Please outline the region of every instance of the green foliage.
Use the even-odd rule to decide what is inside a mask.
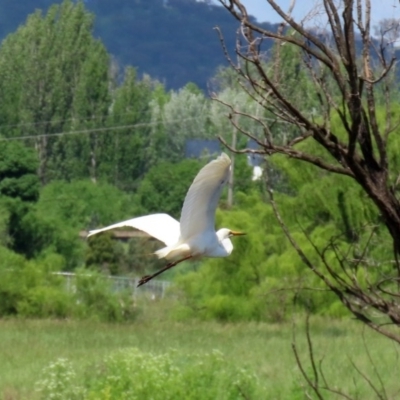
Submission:
[[[17,252],[30,256],[33,236],[24,230],[24,220],[29,217],[34,202],[37,201],[39,194],[39,180],[36,171],[38,164],[34,151],[21,143],[16,141],[7,142],[3,141],[0,147],[0,201],[5,212],[5,220],[4,233],[7,233],[9,240],[4,242],[9,245]]]
[[[295,317],[286,323],[275,324],[250,322],[237,324],[197,321],[187,321],[180,323],[171,320],[166,312],[171,305],[164,302],[149,302],[137,321],[127,324],[104,323],[96,321],[34,319],[0,318],[0,341],[2,345],[2,361],[0,365],[0,398],[30,399],[31,397],[49,399],[49,392],[35,393],[35,382],[44,381],[43,389],[55,392],[74,391],[74,388],[88,388],[91,382],[101,388],[101,380],[111,376],[108,360],[112,357],[121,360],[125,351],[128,361],[133,359],[133,348],[139,348],[141,356],[152,358],[165,354],[183,374],[187,368],[194,373],[190,376],[199,377],[197,388],[200,384],[201,377],[213,373],[224,382],[226,375],[234,375],[234,371],[247,370],[243,375],[252,375],[257,377],[253,384],[261,390],[255,393],[245,392],[251,400],[270,399],[298,399],[306,388],[294,358],[291,346],[295,332],[299,356],[308,372],[309,355],[304,330],[304,317]],[[378,369],[389,398],[396,399],[399,388],[398,373],[398,359],[396,351],[387,351],[387,339],[365,328],[352,318],[337,319],[312,317],[310,321],[315,359],[324,358],[321,366],[328,383],[355,398],[353,382],[357,382],[358,399],[371,399],[371,387],[365,379],[360,380],[354,365],[378,387],[379,383],[376,373]],[[212,349],[217,349],[224,354],[224,362],[209,367]],[[125,382],[129,381],[127,369],[131,362],[124,364],[120,361],[118,372]],[[197,361],[204,361],[204,374],[195,367]],[[142,373],[139,366],[131,371],[136,376]],[[149,376],[159,376],[158,371],[149,370]],[[53,375],[43,369],[53,365]],[[214,388],[215,379],[211,376],[210,384]],[[139,384],[147,385],[148,379],[143,379]],[[370,350],[369,355],[365,350],[365,342]],[[165,381],[174,381],[168,374]],[[146,366],[155,364],[144,360]],[[53,390],[55,382],[62,383]],[[240,394],[234,398],[242,399]],[[182,381],[183,388],[188,386]],[[58,374],[64,377],[52,377]]]
[[[74,292],[66,290],[65,278],[54,273],[64,269],[64,261],[62,257],[52,254],[35,261],[26,259],[0,246],[0,317],[9,316],[15,316],[41,318],[77,318],[96,319],[104,321],[117,321],[132,320],[136,315],[136,311],[129,293],[115,292],[111,282],[102,274],[85,270],[78,270],[78,274],[74,282],[75,288]]]
[[[188,84],[178,91],[171,91],[166,102],[162,93],[157,93],[151,104],[152,120],[152,129],[151,134],[152,150],[149,154],[151,158],[151,163],[155,164],[161,161],[176,162],[182,161],[184,157],[186,141],[190,139],[199,139],[214,138],[210,124],[209,118],[210,106],[210,100],[203,95],[193,84]]]
[[[112,282],[104,275],[95,271],[81,268],[77,272],[75,283],[75,291],[74,296],[77,302],[74,312],[77,317],[87,319],[94,319],[102,321],[117,322],[132,320],[136,317],[136,311],[133,300],[131,291],[119,292],[113,290]]]
[[[165,212],[177,218],[179,218],[184,199],[187,191],[189,187],[202,165],[199,161],[192,159],[188,159],[176,164],[164,162],[152,167],[141,182],[137,192],[137,197],[144,213],[149,213]]]
[[[9,35],[0,46],[0,95],[3,101],[0,106],[0,133],[7,137],[29,136],[28,144],[36,149],[39,161],[38,172],[42,184],[55,180],[70,180],[90,178],[94,182],[101,180],[111,182],[118,187],[127,191],[133,191],[137,188],[138,182],[149,168],[151,155],[158,142],[150,132],[152,90],[156,87],[158,91],[155,96],[159,95],[161,85],[157,85],[148,77],[138,80],[135,68],[127,67],[121,78],[115,62],[110,69],[110,58],[103,44],[92,36],[94,16],[86,10],[84,2],[65,0],[60,4],[53,5],[45,15],[37,11],[14,33]]]
[[[246,157],[235,156],[234,174],[233,185],[234,194],[239,194],[240,192],[245,193],[250,193],[253,191],[259,191],[260,187],[260,182],[256,182],[252,181],[253,168],[248,164]]]
[[[143,274],[157,267],[158,261],[147,257],[158,245],[137,239],[124,244],[116,243],[105,233],[86,242],[78,237],[80,232],[148,213],[166,212],[178,218],[187,189],[205,160],[183,160],[187,139],[224,137],[231,144],[234,131],[227,116],[231,111],[220,103],[210,101],[195,84],[190,83],[178,90],[167,92],[164,86],[147,77],[137,79],[141,69],[127,67],[120,77],[116,60],[112,62],[103,44],[93,37],[94,18],[85,7],[90,6],[112,15],[116,8],[99,2],[77,2],[66,0],[43,13],[35,12],[17,31],[6,38],[0,48],[0,134],[9,139],[24,135],[31,149],[17,141],[3,141],[0,148],[0,246],[8,246],[27,258],[21,257],[3,248],[0,315],[12,315],[96,318],[103,320],[123,321],[134,315],[130,297],[118,297],[100,274],[82,270],[76,283],[79,306],[63,291],[61,280],[50,273],[56,270],[73,270],[83,265],[112,274],[132,272]],[[226,321],[255,320],[283,321],[293,307],[338,317],[344,315],[344,309],[336,298],[324,291],[305,291],[310,287],[320,288],[320,282],[305,266],[284,236],[267,201],[262,184],[251,182],[251,169],[243,156],[235,158],[234,209],[226,210],[223,196],[216,225],[246,231],[249,236],[233,239],[235,248],[232,258],[204,260],[176,279],[183,298],[181,315]],[[367,201],[361,189],[346,177],[330,174],[276,154],[267,164],[269,178],[276,191],[275,198],[285,222],[302,249],[318,268],[324,268],[314,246],[325,251],[324,255],[338,273],[344,275],[332,249],[326,247],[334,238],[336,250],[357,257],[361,254],[373,260],[384,260],[390,241],[374,205]],[[310,77],[301,60],[302,54],[278,45],[273,52],[280,60],[279,78],[285,85],[282,90],[305,106],[310,116],[318,113],[319,102],[309,94]],[[133,17],[136,30],[156,11],[159,22],[167,12],[175,23],[182,9],[208,13],[200,1],[172,1],[166,6],[159,1],[126,3],[120,0],[125,12],[140,9]],[[244,113],[268,118],[267,113],[236,85],[229,71],[220,71],[215,82],[221,100],[236,107]],[[399,135],[389,135],[390,176],[394,190],[398,191]],[[238,116],[238,123],[247,131],[261,138],[263,133],[259,124],[244,116]],[[272,130],[277,143],[286,142],[293,133],[284,125],[276,123]],[[297,148],[333,162],[315,143],[305,140]],[[355,265],[352,272],[364,287],[375,270],[368,271]],[[345,133],[337,114],[331,115],[331,128],[340,139]],[[247,137],[238,134],[237,148],[247,147]],[[383,261],[380,270],[384,272],[391,265]],[[174,74],[182,80],[185,76],[175,69]],[[384,124],[383,115],[378,114],[378,124]],[[40,191],[37,170],[41,182],[46,185]],[[99,23],[109,25],[102,15]],[[18,272],[21,285],[14,283]],[[399,107],[393,104],[393,116]]]
[[[34,151],[28,148],[18,141],[13,141],[9,142],[3,141],[0,147],[0,195],[7,196],[13,198],[18,198],[24,201],[28,201],[33,202],[37,200],[39,193],[39,181],[36,172],[38,165],[38,161]]]
[[[272,271],[268,274],[265,267],[269,254],[273,254],[274,250],[268,243],[265,234],[265,226],[273,226],[274,220],[271,209],[259,199],[259,194],[254,193],[247,196],[243,194],[236,196],[236,207],[232,210],[217,213],[217,226],[245,232],[246,236],[233,238],[234,252],[232,256],[226,259],[210,259],[203,262],[199,270],[179,277],[177,283],[186,295],[187,303],[185,307],[191,309],[194,316],[206,318],[215,318],[225,321],[249,320],[254,319],[258,320],[268,318],[267,297],[258,290],[265,279],[270,279],[270,275],[284,275],[279,271]],[[276,230],[276,242],[280,242],[284,238]]]
[[[0,269],[0,316],[18,315],[29,317],[66,317],[69,312],[70,296],[62,290],[63,286],[63,282],[61,278],[53,274],[53,272],[63,268],[63,262],[62,258],[55,256],[50,256],[37,262],[33,261],[28,261],[21,256],[14,253],[4,248],[0,247],[1,262]]]
[[[178,163],[161,162],[150,169],[141,182],[135,197],[136,201],[141,207],[140,213],[147,214],[161,212],[165,212],[179,219],[184,200],[187,192],[192,182],[199,171],[204,165],[206,161],[202,161],[194,159],[186,159]],[[235,193],[243,192],[247,192],[253,189],[257,189],[257,183],[251,181],[252,170],[244,157],[237,157],[235,166],[234,187]]]
[[[189,354],[182,360],[177,352],[172,350],[160,355],[142,352],[135,348],[118,352],[106,358],[103,363],[87,372],[84,381],[81,385],[77,385],[77,375],[72,366],[66,359],[60,359],[53,363],[43,371],[43,377],[37,384],[37,388],[44,398],[51,399],[105,399],[141,399],[148,398],[164,400],[181,398],[190,399],[219,399],[223,400],[236,399],[241,397],[254,398],[261,393],[261,387],[255,375],[244,368],[234,368],[219,351],[213,351],[209,353]]]
[[[88,249],[86,253],[85,262],[86,266],[99,266],[103,271],[116,275],[118,274],[119,265],[121,262],[121,252],[120,254],[118,243],[112,240],[111,233],[105,232],[100,235],[95,236],[88,238]]]
[[[123,82],[114,92],[112,106],[107,121],[107,126],[119,128],[107,134],[107,149],[101,153],[101,159],[100,174],[106,179],[125,191],[132,191],[137,188],[138,183],[148,168],[149,147],[151,143],[149,122],[151,118],[150,101],[152,96],[153,82],[148,78],[138,81],[136,72],[134,68],[128,67],[125,71]]]
[[[18,316],[32,318],[67,318],[72,315],[73,305],[73,300],[72,296],[64,291],[61,285],[61,278],[59,278],[60,283],[55,286],[38,286],[32,287],[26,295],[20,301],[18,305]]]
[[[346,315],[346,309],[333,294],[324,290],[323,284],[306,266],[286,238],[277,222],[271,206],[263,200],[264,195],[255,191],[247,194],[237,193],[233,210],[218,211],[217,216],[217,228],[223,227],[246,232],[247,236],[233,239],[234,249],[232,257],[224,259],[209,259],[202,261],[200,268],[176,279],[183,296],[177,312],[183,319],[189,316],[206,319],[215,318],[222,321],[257,320],[282,321],[296,309],[305,309],[318,314],[340,317]],[[292,167],[292,161],[280,156],[274,158],[274,168],[280,170],[291,190],[290,194],[275,192],[275,199],[281,214],[292,235],[307,257],[319,268],[323,269],[324,265],[315,249],[324,252],[325,260],[346,280],[335,253],[344,254],[353,254],[356,259],[365,250],[364,256],[373,259],[385,259],[384,255],[390,247],[388,233],[382,229],[377,229],[373,240],[369,241],[371,233],[379,223],[379,217],[374,205],[366,199],[359,187],[346,177],[332,175],[305,165],[301,169]],[[367,286],[369,277],[378,271],[366,271],[360,268],[350,273],[356,275],[360,285]],[[382,264],[380,270],[391,269],[390,265]],[[335,244],[335,250],[327,247],[333,240]]]
[[[89,167],[93,167],[93,157],[98,155],[96,137],[87,135],[64,138],[47,136],[75,130],[93,128],[94,122],[97,127],[101,126],[110,104],[108,83],[108,55],[103,45],[92,37],[93,16],[85,10],[83,2],[74,3],[70,0],[66,0],[61,4],[52,6],[44,16],[38,10],[28,18],[25,24],[3,41],[0,48],[0,93],[2,100],[0,111],[1,133],[5,136],[33,136],[34,141],[29,143],[37,148],[39,157],[39,175],[42,183],[55,178],[66,178],[87,176],[89,172],[95,177],[96,171],[88,171]]]
[[[30,214],[23,222],[23,232],[31,232],[34,239],[29,242],[34,251],[35,256],[45,253],[53,252],[62,255],[66,261],[66,268],[70,270],[84,263],[86,249],[85,243],[79,236],[79,232],[85,229],[91,229],[123,219],[135,214],[136,207],[131,201],[131,197],[111,185],[104,183],[96,183],[82,180],[69,183],[60,181],[56,181],[47,185],[42,189],[40,198]]]
[[[4,246],[5,247],[9,245],[11,240],[10,239],[8,230],[8,226],[10,215],[10,211],[4,202],[0,201],[0,246]]]
[[[41,397],[45,399],[58,400],[67,400],[65,399],[76,400],[82,398],[84,394],[81,389],[76,384],[77,375],[71,363],[67,359],[59,358],[48,366],[43,371],[43,378],[36,383],[36,391],[40,393]]]
[[[69,226],[75,229],[90,228],[98,227],[101,224],[109,224],[125,217],[130,214],[133,214],[136,206],[132,201],[132,197],[113,186],[109,184],[99,182],[95,184],[88,180],[76,180],[70,183],[59,181],[46,185],[42,190],[40,199],[37,205],[37,212],[44,217],[45,215],[60,219],[63,227]]]

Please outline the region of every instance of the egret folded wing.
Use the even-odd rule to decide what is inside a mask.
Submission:
[[[89,237],[98,233],[118,228],[127,227],[131,227],[142,231],[159,240],[169,246],[178,242],[180,234],[180,227],[179,222],[167,214],[151,214],[153,215],[144,216],[131,219],[114,224],[103,228],[90,231],[87,237]]]

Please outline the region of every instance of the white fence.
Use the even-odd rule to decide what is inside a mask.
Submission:
[[[114,291],[131,291],[133,296],[133,297],[145,295],[153,299],[160,298],[164,298],[167,288],[172,284],[167,281],[156,280],[152,280],[143,285],[137,288],[140,278],[134,278],[115,276],[104,276],[104,279],[109,279],[112,283],[112,287]],[[75,280],[76,276],[75,273],[67,272],[57,272],[53,274],[64,277],[66,282],[66,289],[69,291],[75,291]]]

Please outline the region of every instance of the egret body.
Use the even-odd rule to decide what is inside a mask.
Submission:
[[[171,261],[166,267],[149,276],[143,277],[139,282],[139,286],[147,282],[159,274],[185,260],[206,257],[228,257],[231,253],[234,247],[229,237],[245,234],[225,228],[215,231],[215,213],[222,190],[227,181],[231,172],[231,159],[223,152],[218,158],[210,162],[200,170],[189,189],[185,198],[179,222],[167,214],[154,214],[131,219],[89,232],[88,237],[98,233],[112,229],[124,227],[131,227],[143,231],[164,243],[166,246],[155,252],[157,256]]]

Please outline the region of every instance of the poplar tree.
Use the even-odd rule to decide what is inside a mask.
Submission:
[[[7,137],[28,137],[27,142],[38,150],[39,158],[38,172],[42,184],[53,178],[70,178],[75,175],[83,175],[90,168],[91,177],[96,178],[96,167],[98,148],[96,129],[103,127],[110,102],[108,86],[109,57],[103,45],[93,37],[93,15],[86,10],[82,2],[75,3],[70,0],[66,0],[61,4],[52,6],[45,15],[38,11],[29,16],[25,24],[4,40],[0,48],[0,97],[2,101],[0,105],[0,135]],[[91,134],[72,139],[65,139],[58,135],[69,134],[90,128]],[[77,159],[86,166],[78,172],[75,163]]]

